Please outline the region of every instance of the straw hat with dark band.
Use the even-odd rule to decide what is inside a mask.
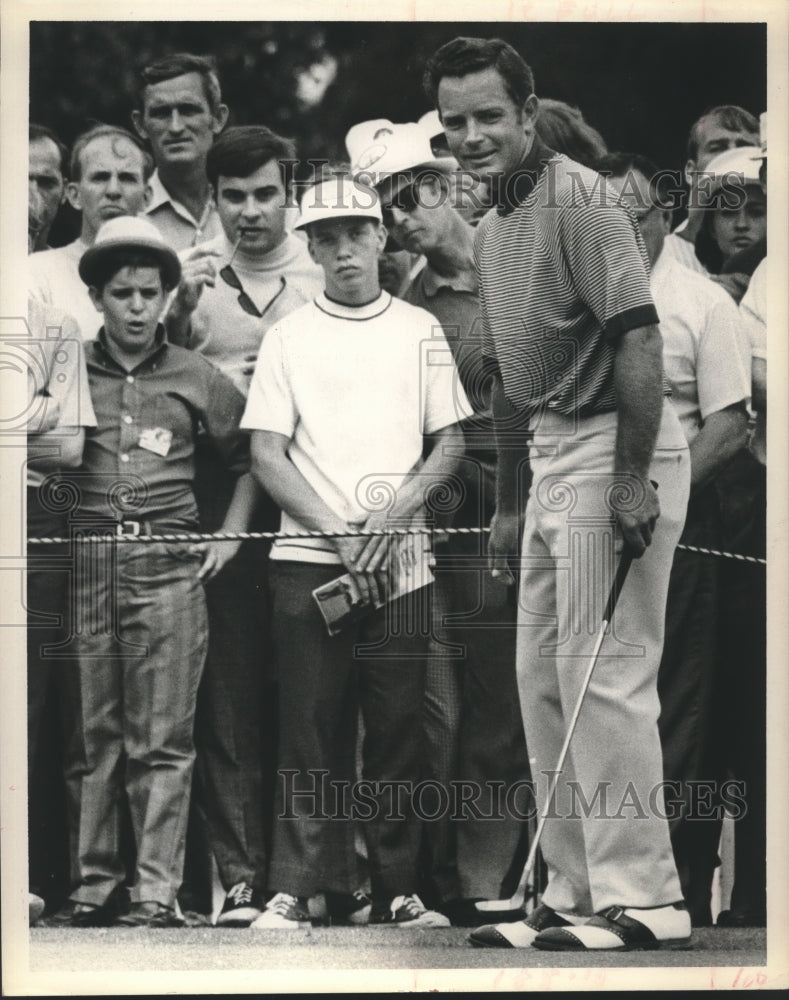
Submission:
[[[146,219],[132,216],[121,216],[107,221],[100,228],[93,246],[84,253],[79,262],[79,276],[88,285],[96,285],[100,271],[101,262],[108,253],[121,249],[133,251],[144,251],[156,257],[162,266],[164,284],[173,289],[179,284],[181,274],[181,265],[177,254],[163,238],[157,228]]]

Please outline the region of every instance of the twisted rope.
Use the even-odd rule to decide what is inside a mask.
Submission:
[[[437,529],[430,526],[416,527],[404,528],[362,529],[342,531],[314,530],[246,532],[184,532],[147,535],[118,535],[108,531],[102,534],[75,535],[74,539],[56,536],[52,537],[28,538],[28,544],[44,546],[74,542],[86,544],[127,543],[190,543],[210,541],[232,541],[321,538],[399,536],[433,534]],[[698,554],[761,565],[766,565],[766,559],[758,557],[684,544],[678,544],[677,549]],[[437,530],[446,535],[472,535],[489,533],[489,527],[445,527]]]

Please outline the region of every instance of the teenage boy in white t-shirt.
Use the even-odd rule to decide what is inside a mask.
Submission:
[[[448,919],[425,908],[415,893],[420,830],[409,792],[418,781],[425,655],[429,633],[424,590],[395,600],[330,637],[311,592],[349,571],[362,598],[385,592],[389,539],[381,536],[281,539],[272,547],[273,631],[280,678],[279,776],[269,888],[275,893],[253,927],[295,928],[308,919],[307,898],[324,890],[330,915],[338,920],[396,925],[447,926]],[[326,291],[270,328],[261,349],[241,426],[252,430],[254,474],[282,509],[282,529],[340,532],[408,525],[424,518],[426,491],[450,478],[463,444],[457,421],[469,410],[437,319],[381,291],[376,262],[387,238],[376,193],[337,175],[305,192],[298,227],[306,229],[311,257],[324,269]],[[352,819],[362,818],[370,866],[371,901],[353,893],[358,886]],[[355,785],[356,720],[360,708],[364,722],[363,787]]]

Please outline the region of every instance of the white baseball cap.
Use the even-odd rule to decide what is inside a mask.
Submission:
[[[382,215],[379,197],[375,189],[355,178],[340,174],[335,174],[327,180],[318,183],[306,190],[301,201],[299,217],[294,229],[302,229],[313,223],[325,220],[333,220],[350,217],[370,219],[382,223]]]
[[[432,152],[428,130],[414,122],[394,125],[390,134],[383,134],[369,147],[361,152],[352,169],[355,176],[378,188],[386,186],[387,191],[396,191],[405,184],[411,183],[416,173],[430,169],[446,174],[453,173],[458,169],[458,162],[452,157],[436,157]]]
[[[761,151],[759,147],[753,146],[746,146],[733,148],[719,154],[712,159],[700,174],[712,177],[710,190],[711,195],[725,182],[742,186],[759,184],[759,168],[758,163],[761,159]]]
[[[356,164],[364,151],[373,146],[381,137],[391,133],[396,126],[388,119],[375,119],[356,124],[350,128],[345,138],[345,144],[351,166],[352,173],[356,173]]]

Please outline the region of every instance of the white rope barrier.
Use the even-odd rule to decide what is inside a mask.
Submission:
[[[73,538],[59,537],[30,537],[27,544],[34,546],[60,545],[75,542],[84,544],[131,543],[190,543],[210,541],[247,541],[308,538],[322,538],[400,536],[440,533],[446,535],[472,535],[488,533],[490,529],[478,527],[449,527],[437,529],[430,526],[419,527],[351,530],[339,532],[302,530],[298,531],[228,532],[170,532],[146,535],[117,533],[108,530],[102,533],[100,528],[90,528],[86,526],[84,530],[91,530],[94,534],[75,534]],[[758,557],[679,543],[677,549],[698,554],[761,565],[766,565],[766,559]]]

